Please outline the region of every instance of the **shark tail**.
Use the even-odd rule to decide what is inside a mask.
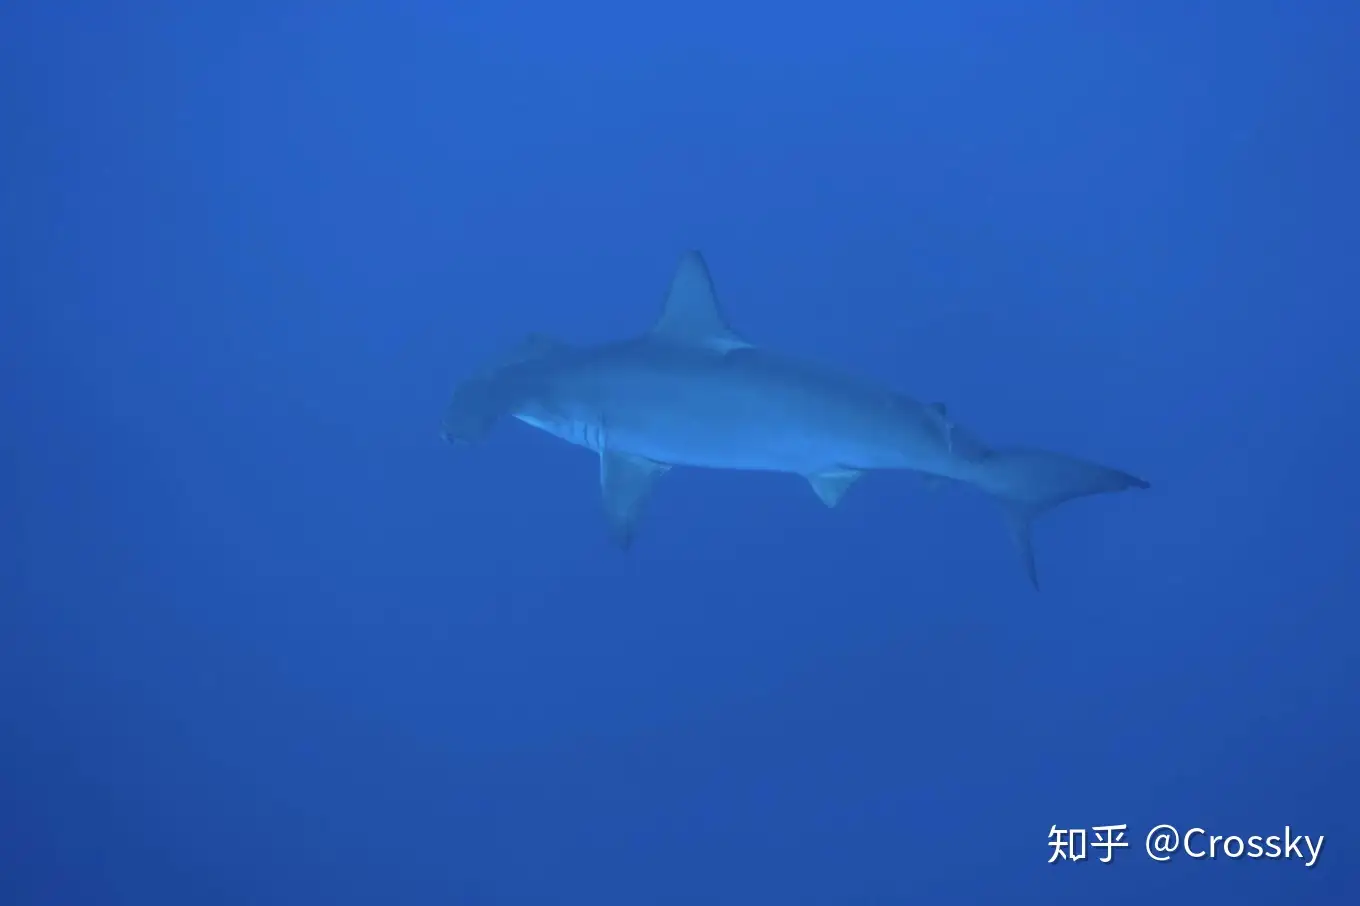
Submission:
[[[1019,549],[1028,578],[1036,590],[1039,586],[1032,542],[1032,523],[1036,517],[1066,501],[1097,494],[1150,487],[1148,482],[1131,474],[1061,454],[1035,449],[1013,448],[990,451],[983,460],[976,484],[1002,502],[1014,541]]]

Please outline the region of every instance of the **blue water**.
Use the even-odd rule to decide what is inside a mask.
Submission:
[[[611,904],[1354,903],[1359,882],[1356,714],[1360,714],[1357,405],[1360,11],[1342,2],[719,4],[417,2],[9,3],[1,13],[0,274],[0,904]],[[676,470],[662,480],[631,553],[609,545],[591,454],[512,423],[470,450],[441,444],[439,418],[453,384],[534,330],[588,343],[645,330],[683,249],[703,249],[734,327],[755,342],[838,366],[933,401],[986,438],[1086,456],[1148,478],[1152,490],[1077,501],[1043,518],[1035,534],[1043,592],[1030,590],[995,505],[977,494],[873,474],[830,511],[795,477]],[[1149,859],[1143,836],[1160,822],[1225,835],[1325,834],[1319,860]],[[1049,830],[1127,824],[1127,849],[1050,863]]]

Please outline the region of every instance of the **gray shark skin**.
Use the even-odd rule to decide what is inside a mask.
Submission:
[[[1061,503],[1082,496],[1150,486],[1134,475],[1060,454],[1029,448],[992,448],[951,418],[942,404],[929,404],[750,344],[732,331],[723,317],[704,258],[693,250],[682,257],[658,322],[643,336],[590,347],[573,346],[533,334],[508,357],[457,386],[444,416],[443,437],[453,443],[479,442],[495,423],[509,416],[599,454],[602,501],[614,540],[625,548],[631,544],[654,483],[673,466],[784,472],[804,477],[824,504],[832,508],[867,470],[912,470],[935,480],[948,479],[976,487],[1001,502],[1031,585],[1039,588],[1030,531],[1034,518]]]

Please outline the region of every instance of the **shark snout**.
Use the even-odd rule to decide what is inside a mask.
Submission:
[[[441,427],[440,435],[444,442],[454,446],[464,446],[469,445],[478,440],[486,433],[490,423],[477,420],[455,422],[447,422]]]
[[[482,440],[494,424],[505,412],[501,389],[495,382],[485,379],[475,379],[465,382],[456,389],[445,411],[441,427],[441,435],[446,442],[456,445],[466,445]]]

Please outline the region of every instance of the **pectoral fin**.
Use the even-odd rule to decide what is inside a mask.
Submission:
[[[606,449],[600,455],[600,482],[605,513],[614,539],[625,550],[631,545],[638,522],[649,498],[655,480],[669,471],[670,465],[635,456],[613,452]]]

